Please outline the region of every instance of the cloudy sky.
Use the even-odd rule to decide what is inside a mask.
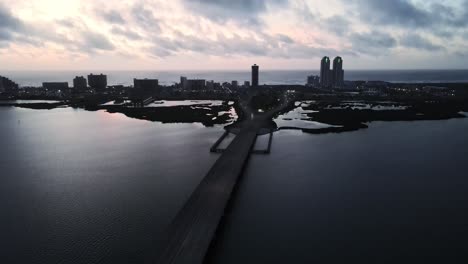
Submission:
[[[254,62],[268,69],[318,69],[321,56],[343,56],[346,69],[445,69],[468,68],[468,0],[329,0],[325,1],[311,0],[109,0],[0,0],[0,70],[130,70],[247,69]]]

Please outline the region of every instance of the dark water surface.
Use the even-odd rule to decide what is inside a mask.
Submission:
[[[210,263],[440,263],[468,263],[468,119],[437,121],[372,123],[369,129],[344,134],[308,135],[300,132],[282,131],[275,134],[271,155],[252,157],[232,204],[232,208],[211,253],[212,257]]]
[[[371,123],[370,129],[341,134],[311,135],[296,131],[282,131],[275,134],[271,155],[252,157],[218,238],[211,253],[210,263],[350,263],[420,263],[424,260],[442,263],[465,263],[468,242],[468,118],[443,121],[436,121]],[[2,107],[0,111],[0,263],[140,263],[158,249],[159,236],[218,156],[209,154],[208,148],[222,133],[222,127],[206,128],[196,124],[162,124],[127,118],[123,115],[70,109],[34,110]]]
[[[206,128],[196,124],[185,124],[165,125],[132,119],[119,114],[110,114],[103,112],[90,112],[68,108],[48,111],[13,108],[0,108],[0,136],[1,140],[0,157],[0,263],[140,263],[157,248],[158,236],[212,165],[218,156],[209,154],[209,147],[222,133],[222,128]]]

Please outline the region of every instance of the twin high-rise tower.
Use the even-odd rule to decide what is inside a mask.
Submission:
[[[321,61],[320,80],[320,84],[322,88],[343,88],[344,84],[344,78],[343,61],[341,57],[336,57],[333,61],[333,69],[330,69],[330,65],[331,63],[329,57],[324,57]]]
[[[322,88],[327,88],[331,86],[331,80],[330,65],[330,61],[329,57],[325,57],[321,60],[320,79],[320,84]]]

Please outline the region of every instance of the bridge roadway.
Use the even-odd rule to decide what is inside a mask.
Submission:
[[[270,119],[274,112],[278,111],[285,107],[287,103],[282,103],[284,104],[275,110],[261,115],[250,115],[248,119],[243,121],[241,130],[236,137],[215,163],[208,173],[195,190],[189,199],[170,225],[163,237],[166,239],[163,243],[164,247],[156,263],[167,264],[171,263],[182,264],[182,263],[199,264],[203,263],[205,256],[214,237],[219,224],[224,214],[225,210],[235,186],[244,169],[256,140],[257,133],[264,123]],[[245,109],[245,103],[243,107],[244,112],[250,114],[250,109]]]
[[[166,235],[168,239],[165,243],[165,247],[157,263],[202,263],[206,253],[214,236],[215,232],[222,217],[232,192],[244,168],[256,139],[259,126],[252,122],[251,124],[244,127],[210,170],[173,221],[170,226]]]

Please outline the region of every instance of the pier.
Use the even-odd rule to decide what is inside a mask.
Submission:
[[[135,107],[144,107],[152,103],[157,100],[153,97],[146,97],[148,98],[140,99],[133,99],[132,102],[132,106]]]
[[[267,148],[264,150],[259,150],[252,148],[251,153],[252,154],[270,154],[271,150],[272,138],[273,140],[273,134],[276,130],[270,128],[268,133],[269,137]],[[210,149],[210,152],[215,153],[223,153],[226,149],[219,148],[219,146],[230,133],[227,129],[223,134],[213,145]],[[256,140],[259,134],[258,132],[255,140]]]

